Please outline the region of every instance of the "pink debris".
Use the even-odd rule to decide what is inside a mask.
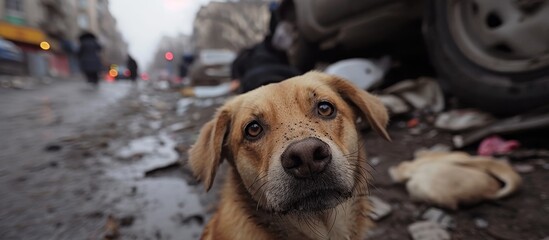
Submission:
[[[490,136],[492,137],[485,138],[480,144],[477,151],[479,156],[480,155],[485,156],[490,156],[496,154],[503,154],[508,153],[517,148],[521,145],[519,142],[515,140],[505,140],[501,138],[498,136]]]

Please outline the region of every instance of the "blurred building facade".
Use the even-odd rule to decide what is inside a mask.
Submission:
[[[24,51],[27,70],[26,74],[36,77],[50,76],[55,77],[67,77],[78,73],[78,64],[76,58],[76,53],[78,49],[78,36],[84,31],[92,32],[98,37],[103,47],[102,57],[105,65],[115,63],[119,64],[125,61],[127,53],[127,46],[116,27],[116,21],[108,9],[109,0],[0,0],[0,37],[13,42]],[[43,42],[47,43],[49,49],[44,49]]]
[[[191,44],[191,36],[184,34],[180,34],[176,36],[163,36],[158,43],[156,50],[153,56],[152,60],[147,69],[147,71],[156,74],[164,75],[160,77],[166,78],[169,76],[178,76],[178,67],[181,63],[184,55],[187,54],[192,54],[193,50],[193,46]],[[166,59],[166,52],[171,52],[174,58],[171,60]]]
[[[243,48],[248,47],[262,40],[268,28],[268,22],[270,18],[267,1],[240,1],[236,2],[211,2],[201,7],[197,13],[193,25],[193,35],[192,42],[197,52],[203,49],[227,49],[237,51]]]

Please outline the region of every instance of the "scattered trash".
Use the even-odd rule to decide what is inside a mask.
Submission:
[[[167,130],[171,132],[179,132],[188,129],[195,126],[193,125],[195,124],[191,124],[191,122],[180,122],[171,125],[167,127]]]
[[[447,145],[439,143],[440,144],[437,144],[433,146],[429,149],[430,151],[445,152],[449,152],[451,149],[451,147]]]
[[[374,61],[367,59],[362,59],[358,58],[341,60],[330,65],[326,68],[325,72],[342,78],[348,80],[353,83],[358,87],[365,90],[371,89],[379,84],[383,78],[386,72],[390,68],[391,62],[390,57],[383,57],[378,61]]]
[[[485,126],[495,120],[492,116],[486,113],[477,110],[471,109],[457,109],[453,110],[439,114],[435,122],[435,127],[445,130],[452,131],[462,131],[472,129],[472,128]]]
[[[156,121],[152,121],[148,123],[150,124],[148,124],[151,129],[156,130],[160,128],[161,128],[162,124],[162,121],[158,121],[160,120]]]
[[[160,172],[167,170],[170,170],[176,168],[176,169],[180,168],[180,163],[178,162],[174,162],[164,166],[160,166],[156,168],[150,169],[145,172],[145,177],[153,176],[159,173]]]
[[[431,203],[443,207],[453,209],[457,209],[460,203],[474,203],[486,199],[497,199],[507,196],[515,191],[521,183],[521,178],[508,163],[496,160],[492,158],[479,156],[472,156],[463,152],[418,151],[413,161],[404,161],[397,166],[389,168],[389,174],[393,181],[401,183],[406,182],[406,186],[407,190],[413,199]],[[504,186],[499,186],[501,181]],[[456,185],[457,181],[461,184]]]
[[[368,214],[368,215],[372,220],[377,221],[378,221],[387,216],[392,212],[392,208],[390,204],[387,203],[379,198],[375,196],[370,196],[369,198],[371,202],[372,210]]]
[[[226,95],[237,89],[238,89],[237,83],[233,82],[229,82],[227,83],[223,83],[216,86],[202,86],[190,87],[184,88],[180,90],[180,94],[185,97],[194,97],[205,98],[216,97],[224,95]]]
[[[527,164],[514,164],[513,167],[518,173],[529,173],[534,171],[534,166]]]
[[[488,227],[489,225],[489,223],[485,220],[481,218],[475,218],[474,221],[476,227],[483,229]]]
[[[423,77],[416,80],[409,80],[403,81],[391,86],[383,91],[384,94],[389,94],[400,97],[416,109],[422,109],[429,110],[433,112],[441,112],[445,106],[443,93],[438,84],[435,80],[427,77]]]
[[[407,104],[403,100],[396,96],[392,95],[380,95],[378,97],[382,103],[386,106],[389,112],[396,115],[406,113],[410,111],[410,109]]]
[[[173,149],[176,145],[172,138],[166,132],[162,132],[157,136],[148,136],[132,140],[127,146],[123,147],[117,151],[115,156],[120,159],[127,160],[133,160],[131,166],[122,167],[117,171],[112,173],[116,177],[124,176],[127,177],[131,174],[131,177],[143,177],[147,172],[174,164],[178,161],[178,153]],[[123,173],[129,174],[125,176]]]
[[[176,105],[176,113],[178,116],[182,116],[183,114],[187,112],[188,108],[193,104],[194,100],[195,99],[189,98],[181,98],[183,99],[179,99]]]
[[[152,106],[157,110],[162,111],[167,111],[171,109],[171,105],[163,101],[156,99],[155,98],[152,102]]]
[[[194,222],[199,225],[203,225],[204,223],[204,217],[200,215],[193,215],[186,217],[181,220],[181,223],[185,225],[190,224]]]
[[[380,157],[370,157],[369,160],[371,166],[376,166],[381,162]]]
[[[410,135],[417,136],[423,133],[423,130],[421,128],[417,127],[409,129],[409,131]]]
[[[120,226],[118,221],[114,216],[110,215],[107,217],[107,221],[105,225],[105,230],[104,239],[109,240],[116,239],[120,236],[119,233],[119,228]]]
[[[428,138],[433,138],[437,136],[439,134],[438,131],[433,129],[433,130],[430,131],[425,134],[425,137]]]
[[[421,222],[416,222],[408,226],[408,230],[413,240],[450,240],[451,238],[448,232],[442,228],[439,224],[429,221],[419,221]]]
[[[407,121],[407,127],[409,128],[413,128],[419,125],[420,122],[418,118],[413,118]]]
[[[499,157],[503,157],[508,158],[512,160],[523,160],[534,159],[538,159],[542,158],[549,159],[549,152],[548,150],[538,149],[523,149],[517,150],[519,149],[515,150],[511,151],[513,152],[509,152],[502,154],[494,154],[494,156]]]
[[[442,210],[437,208],[430,208],[426,210],[426,212],[422,215],[422,219],[434,222],[447,229],[452,228],[453,228],[455,223],[454,222],[452,217],[447,214]]]
[[[519,142],[515,140],[505,140],[501,138],[498,136],[491,136],[491,137],[484,139],[480,144],[478,148],[477,153],[482,156],[491,156],[497,154],[503,154],[508,153],[517,148],[521,145],[520,144]]]
[[[119,220],[121,228],[122,227],[128,227],[132,225],[135,219],[135,217],[131,215],[126,215],[128,216],[121,217]]]
[[[62,146],[57,144],[50,144],[46,146],[44,150],[50,152],[56,152],[61,150],[62,148]]]
[[[453,136],[453,140],[454,146],[457,148],[461,148],[481,140],[487,136],[498,134],[506,134],[535,129],[549,127],[549,113],[542,113],[538,114],[521,115],[506,119],[491,123],[491,124],[483,128],[469,132],[465,134]]]

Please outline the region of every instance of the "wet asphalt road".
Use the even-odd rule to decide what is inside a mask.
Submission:
[[[0,239],[197,239],[208,216],[206,209],[214,202],[215,194],[201,195],[203,187],[191,183],[191,177],[176,164],[185,150],[192,142],[203,122],[210,118],[214,107],[225,99],[197,101],[186,98],[178,105],[179,96],[178,92],[158,91],[142,82],[137,86],[127,82],[115,83],[103,83],[99,89],[92,90],[82,82],[63,81],[31,91],[2,90],[0,97],[2,123],[0,127],[3,149],[0,158]]]
[[[82,80],[61,80],[47,86],[41,86],[34,90],[24,90],[0,89],[0,136],[1,149],[0,156],[0,239],[72,239],[68,236],[94,236],[90,229],[101,229],[98,222],[90,221],[84,216],[93,212],[95,201],[87,193],[96,188],[93,178],[93,173],[82,171],[80,167],[72,166],[63,160],[62,148],[54,142],[64,137],[73,135],[109,117],[114,106],[131,91],[134,86],[129,83],[102,84],[98,89],[89,88]],[[74,162],[81,160],[75,157]]]

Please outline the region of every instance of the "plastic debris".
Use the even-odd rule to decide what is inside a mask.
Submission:
[[[418,118],[413,118],[407,121],[407,127],[409,128],[413,128],[419,125],[420,121]]]
[[[372,205],[372,210],[368,214],[368,215],[372,220],[377,221],[378,221],[387,216],[392,212],[392,209],[391,205],[385,202],[379,198],[375,196],[370,196],[370,200]]]
[[[481,127],[486,125],[495,120],[491,115],[477,110],[471,109],[456,109],[458,110],[453,110],[439,114],[435,122],[435,127],[445,130],[452,131],[462,131],[470,129],[477,127]]]
[[[516,164],[512,166],[517,172],[522,173],[529,173],[534,171],[534,166],[527,164]]]
[[[406,113],[410,111],[410,109],[407,104],[403,100],[396,96],[392,95],[380,95],[378,97],[382,103],[386,106],[389,112],[393,114],[401,114]]]
[[[542,111],[549,111],[549,107],[541,110],[541,113],[533,113],[516,116],[495,122],[485,127],[477,129],[462,135],[455,135],[453,138],[454,147],[461,148],[481,140],[487,136],[498,134],[506,134],[519,132],[527,130],[546,128],[549,126],[549,113]]]
[[[446,229],[454,227],[454,221],[452,217],[442,210],[437,208],[430,208],[426,210],[426,211],[422,216],[423,219],[437,223]]]
[[[239,88],[238,81],[233,81],[231,82],[223,83],[216,86],[200,86],[184,88],[179,91],[185,97],[201,97],[199,98],[216,97],[226,95]]]
[[[451,238],[449,233],[438,224],[434,222],[430,221],[419,221],[421,222],[416,222],[408,226],[408,230],[413,240],[450,240]]]
[[[497,136],[492,136],[483,140],[480,144],[478,148],[477,153],[482,156],[491,156],[497,154],[503,154],[508,153],[517,148],[521,145],[520,144],[519,142],[515,140],[505,140]]]
[[[423,77],[416,80],[408,80],[395,84],[388,88],[383,91],[384,94],[389,94],[401,97],[404,100],[416,109],[422,109],[429,110],[433,112],[441,112],[445,106],[443,93],[438,84],[435,80],[427,77]]]
[[[325,72],[348,80],[354,83],[358,87],[365,90],[370,89],[380,83],[390,66],[391,62],[389,57],[384,57],[378,61],[374,61],[366,59],[358,59],[360,58],[342,60],[330,65],[326,68]]]
[[[489,225],[489,223],[485,220],[481,218],[475,218],[474,221],[475,225],[479,228],[483,229],[488,227]]]

